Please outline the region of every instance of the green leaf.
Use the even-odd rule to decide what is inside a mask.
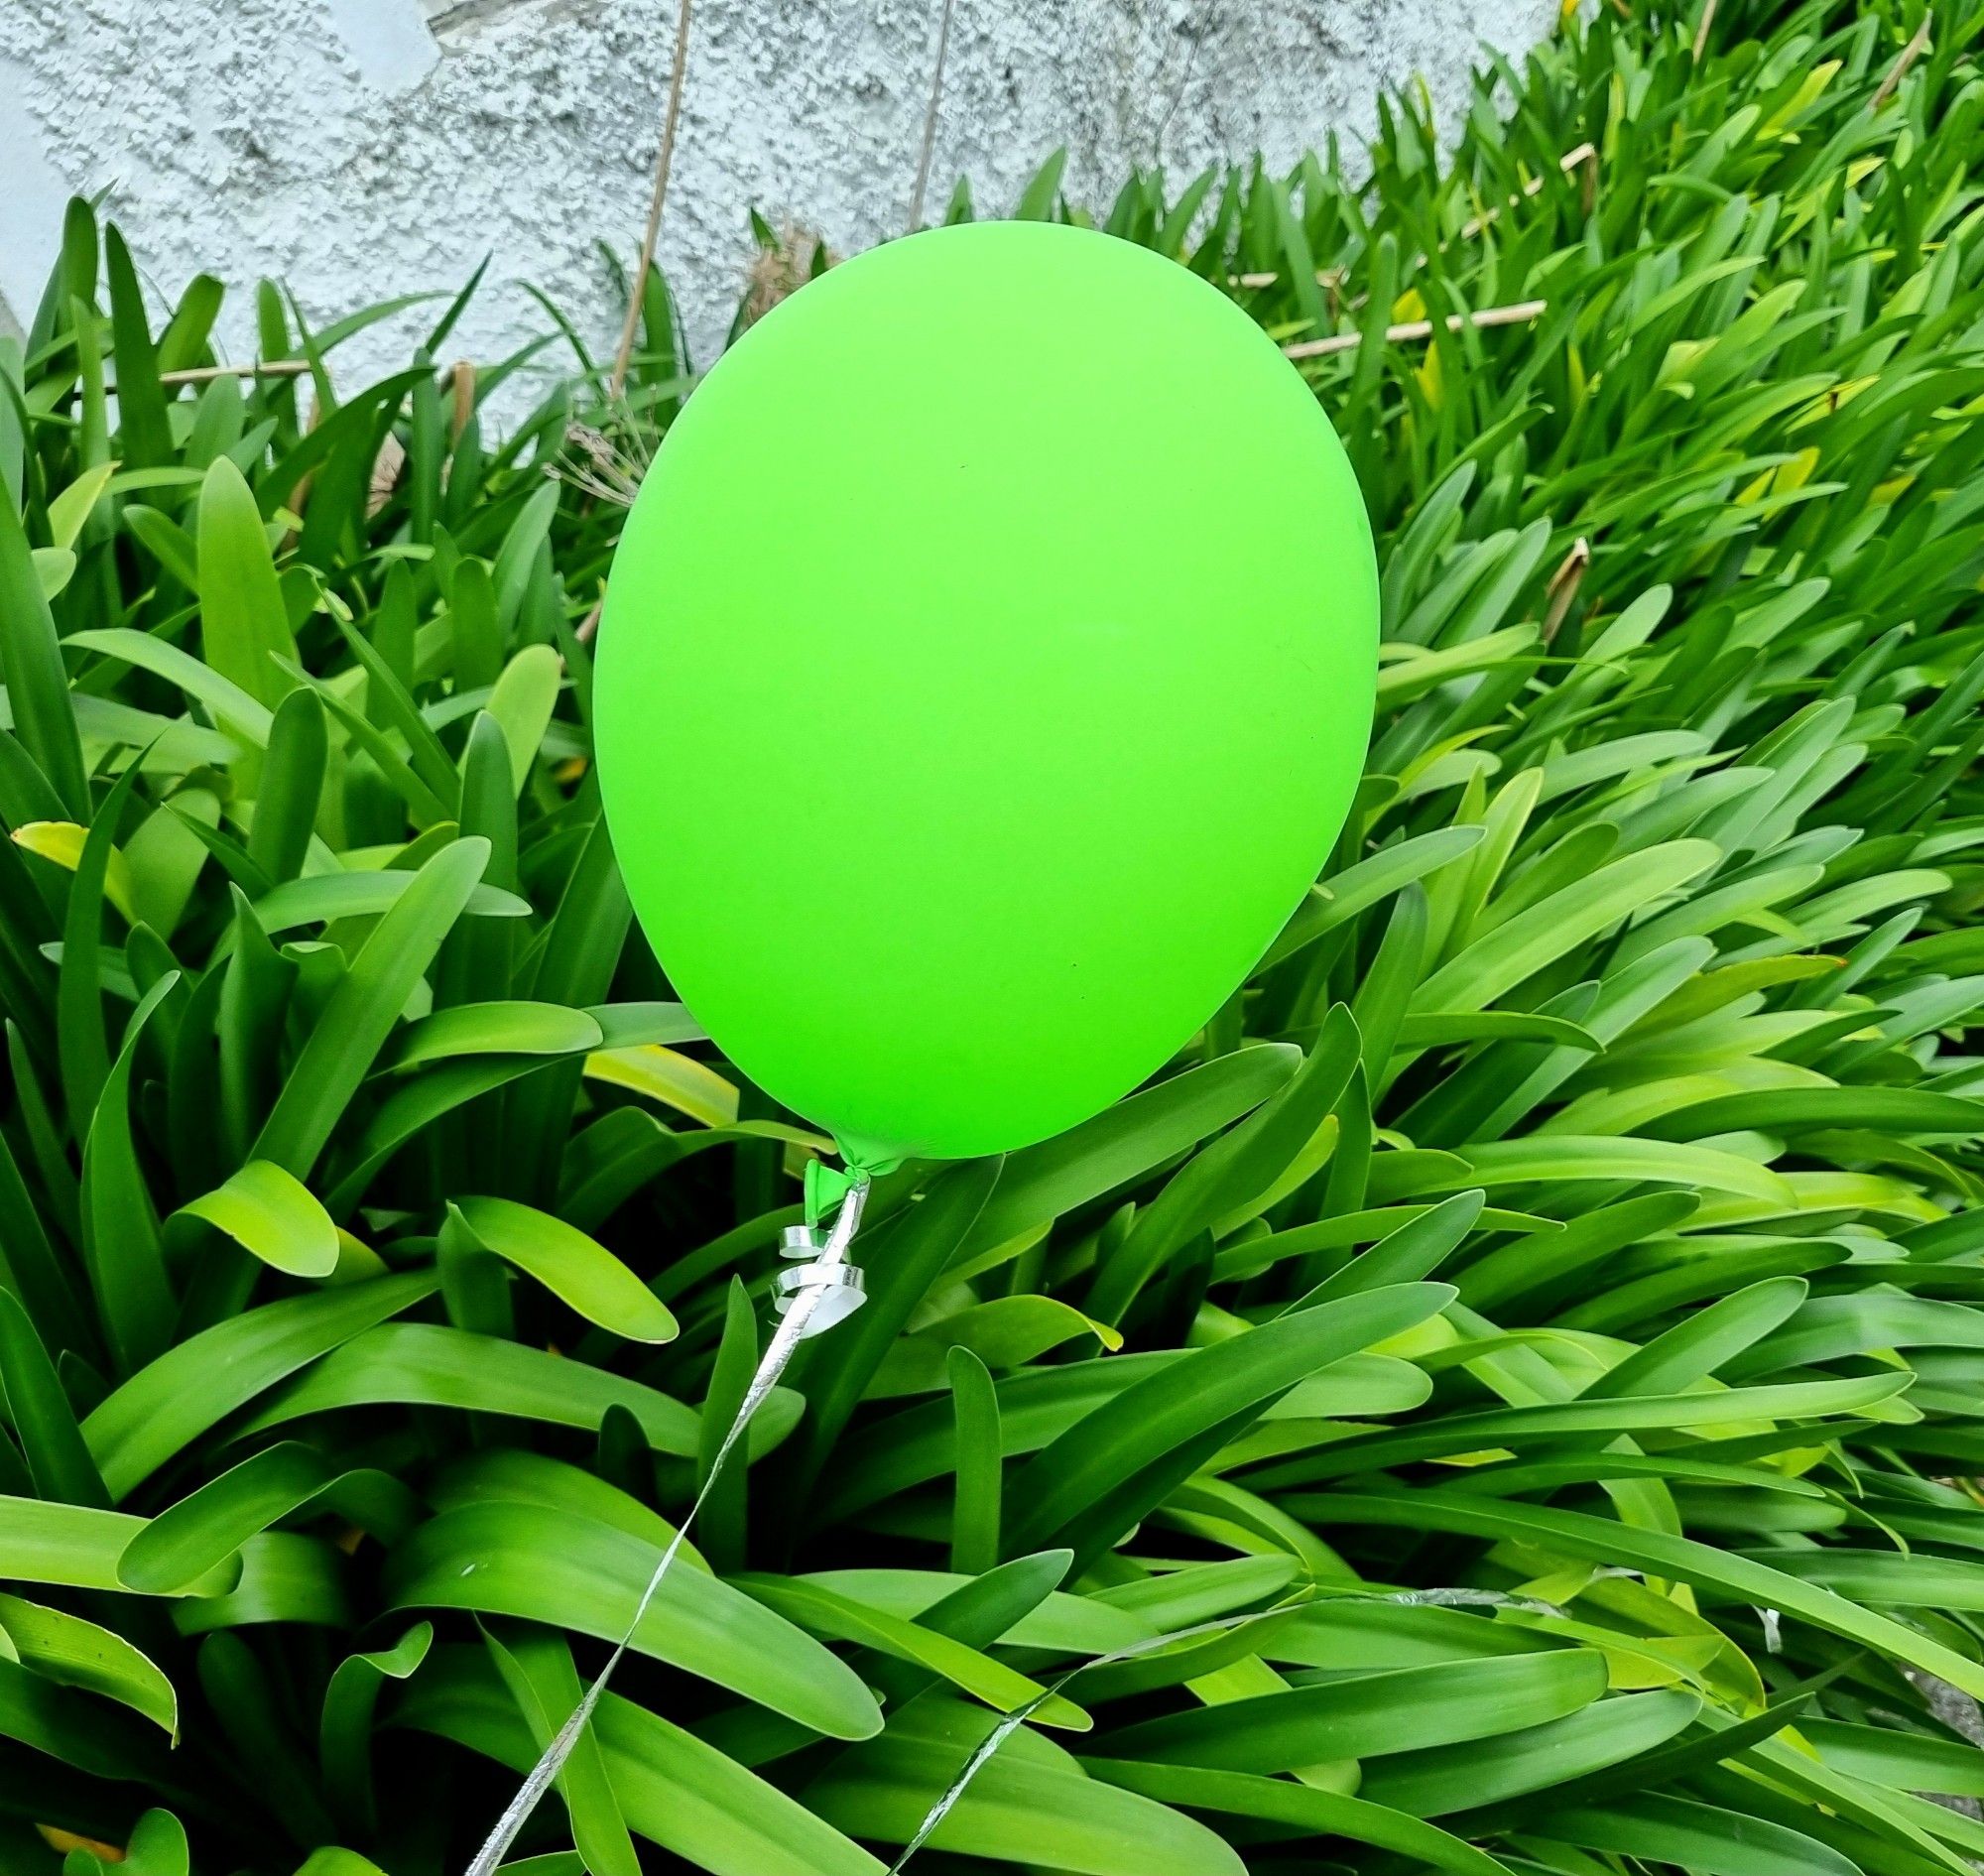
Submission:
[[[389,1606],[465,1609],[549,1623],[615,1642],[625,1633],[662,1553],[661,1545],[535,1504],[489,1503],[458,1506],[421,1525],[389,1560],[386,1593]],[[881,1713],[858,1678],[836,1657],[781,1616],[703,1570],[675,1566],[666,1573],[634,1631],[631,1648],[725,1688],[829,1738],[861,1739],[880,1729]]]
[[[125,1586],[151,1595],[181,1591],[235,1554],[246,1541],[318,1495],[334,1475],[331,1465],[312,1449],[294,1443],[269,1447],[198,1488],[137,1531],[118,1563],[118,1577]]]
[[[295,879],[305,865],[319,809],[328,761],[328,737],[323,708],[313,691],[301,687],[285,696],[268,730],[269,757],[261,776],[248,844],[249,856],[277,886]],[[264,913],[264,930],[277,930]]]
[[[72,819],[87,821],[89,803],[81,745],[56,626],[40,580],[19,512],[11,498],[0,498],[0,617],[8,622],[0,637],[0,679],[4,679],[14,734]]]
[[[281,1379],[434,1293],[438,1280],[422,1270],[264,1305],[181,1341],[113,1392],[83,1421],[83,1436],[113,1497],[119,1500],[203,1433]]]
[[[1410,1815],[1365,1801],[1300,1783],[1236,1773],[1089,1758],[1082,1761],[1089,1776],[1161,1801],[1292,1826],[1305,1834],[1341,1836],[1400,1854],[1456,1876],[1510,1876],[1508,1866],[1461,1839]]]
[[[1245,1866],[1234,1851],[1209,1829],[1153,1800],[1084,1776],[1074,1762],[1037,1735],[1023,1730],[1001,1744],[930,1838],[930,1846],[1023,1865],[1102,1876],[1244,1876]],[[809,1808],[850,1835],[892,1843],[908,1843],[995,1718],[951,1702],[927,1697],[893,1716],[886,1734],[844,1753],[804,1792]]]
[[[1758,1816],[1664,1795],[1615,1800],[1603,1806],[1550,1811],[1540,1822],[1541,1833],[1582,1848],[1669,1862],[1708,1876],[1859,1876],[1860,1865],[1811,1836]]]
[[[1792,1133],[1820,1128],[1867,1128],[1897,1135],[1914,1134],[1972,1139],[1984,1133],[1984,1102],[1920,1089],[1861,1087],[1768,1089],[1713,1098],[1674,1110],[1649,1123],[1649,1130],[1662,1138],[1683,1140],[1742,1130]]]
[[[953,1345],[946,1352],[946,1376],[952,1396],[956,1430],[955,1484],[950,1556],[952,1569],[969,1574],[1017,1568],[1021,1560],[1000,1567],[1003,1481],[1003,1455],[997,1396],[983,1360],[965,1346]]]
[[[19,1440],[37,1492],[47,1499],[99,1508],[108,1508],[110,1497],[82,1438],[71,1406],[31,1317],[12,1292],[0,1290],[0,1396]]]
[[[1484,834],[1478,825],[1458,825],[1408,838],[1356,862],[1331,877],[1301,906],[1264,956],[1259,970],[1271,968],[1368,908],[1448,865],[1476,848]]]
[[[255,902],[253,910],[264,931],[272,934],[310,924],[368,917],[390,911],[411,891],[420,873],[406,870],[359,870],[308,875],[279,884]],[[527,900],[478,882],[468,893],[461,910],[464,916],[515,918],[527,916],[532,910]]]
[[[1193,1234],[1232,1214],[1236,1222],[1269,1192],[1277,1179],[1307,1143],[1340,1097],[1359,1059],[1358,1029],[1346,1008],[1334,1008],[1297,1073],[1250,1117],[1186,1163],[1132,1225],[1124,1242],[1102,1263],[1087,1303],[1090,1314],[1119,1325],[1140,1290]]]
[[[433,1641],[433,1625],[422,1621],[413,1625],[392,1648],[344,1657],[332,1671],[325,1688],[319,1727],[319,1756],[326,1795],[335,1811],[369,1834],[375,1823],[371,1760],[374,1715],[379,1695],[387,1679],[405,1681],[423,1664]]]
[[[599,1702],[592,1725],[616,1799],[629,1827],[716,1876],[884,1876],[883,1865],[803,1805],[693,1735],[611,1691]],[[419,1676],[396,1713],[396,1724],[437,1732],[497,1760],[521,1777],[539,1755],[532,1736],[482,1650],[435,1650],[436,1660]]]
[[[85,1135],[110,1072],[110,1054],[105,1034],[100,967],[103,908],[119,819],[139,779],[135,765],[115,784],[83,840],[62,920],[62,947],[55,1010],[63,1096],[76,1132]]]
[[[1303,1059],[1292,1046],[1266,1044],[1220,1058],[1128,1098],[1060,1136],[1009,1156],[996,1194],[985,1205],[965,1249],[965,1255],[999,1246],[1109,1190],[1143,1175],[1253,1109],[1290,1079]]]
[[[1466,1170],[1452,1182],[1493,1188],[1542,1181],[1603,1179],[1706,1188],[1756,1198],[1791,1211],[1798,1207],[1794,1188],[1770,1169],[1735,1154],[1704,1147],[1681,1147],[1625,1136],[1582,1137],[1543,1132],[1517,1140],[1461,1146],[1455,1149]]]
[[[265,1160],[251,1160],[215,1190],[188,1202],[174,1216],[199,1219],[219,1230],[270,1267],[307,1280],[328,1277],[339,1261],[336,1227],[310,1191],[283,1169]]]
[[[1099,1741],[1102,1751],[1119,1758],[1268,1774],[1343,1759],[1359,1759],[1487,1739],[1576,1714],[1605,1692],[1608,1679],[1603,1657],[1589,1650],[1562,1650],[1332,1679],[1323,1685],[1272,1692],[1145,1721]]]
[[[535,1627],[521,1626],[511,1630],[507,1642],[485,1626],[485,1644],[540,1749],[545,1748],[579,1705],[583,1692],[564,1639]],[[558,1775],[558,1787],[570,1816],[573,1835],[587,1870],[598,1876],[641,1876],[640,1860],[628,1834],[596,1737],[589,1723],[582,1729]]]
[[[382,1324],[351,1336],[324,1361],[253,1416],[241,1431],[259,1432],[316,1412],[383,1403],[455,1407],[594,1431],[610,1406],[627,1407],[656,1450],[687,1457],[695,1451],[696,1418],[683,1404],[633,1381],[547,1352],[434,1323]],[[757,1423],[774,1432],[781,1418],[791,1427],[790,1411],[780,1416],[775,1395]],[[438,1283],[423,1272],[418,1296],[431,1295]],[[377,1286],[359,1285],[332,1294],[344,1296]]]
[[[461,1005],[439,1010],[409,1027],[391,1065],[402,1070],[466,1056],[501,1055],[557,1056],[581,1054],[600,1048],[606,1040],[600,1022],[590,1013],[552,1003],[513,1001]]]
[[[85,1689],[126,1705],[159,1725],[176,1744],[179,1733],[179,1704],[175,1688],[153,1661],[119,1634],[64,1611],[46,1607],[9,1594],[0,1594],[0,1628],[22,1664],[59,1685]]]
[[[28,1499],[0,1497],[0,1576],[22,1581],[114,1591],[125,1588],[117,1574],[117,1561],[146,1521],[121,1513]],[[237,1572],[225,1566],[188,1585],[183,1593],[211,1597],[230,1587]]]
[[[946,1364],[951,1350],[960,1348],[975,1354],[988,1368],[1016,1368],[1076,1337],[1095,1337],[1108,1350],[1122,1346],[1121,1334],[1054,1298],[1026,1295],[997,1298],[961,1310],[892,1343],[868,1391],[868,1399],[938,1390],[948,1385]]]
[[[1054,218],[1054,206],[1067,158],[1067,150],[1063,146],[1051,155],[1023,191],[1014,211],[1015,220],[1050,220]]]
[[[240,471],[230,459],[222,455],[208,467],[198,500],[197,545],[202,650],[208,667],[271,710],[294,686],[276,659],[295,660],[297,648],[284,607],[260,509]]]
[[[1586,1513],[1512,1503],[1485,1503],[1444,1488],[1376,1495],[1332,1494],[1324,1500],[1329,1516],[1348,1522],[1437,1530],[1522,1542],[1612,1565],[1621,1564],[1719,1591],[1758,1606],[1772,1607],[1943,1678],[1976,1697],[1984,1697],[1984,1670],[1943,1644],[1822,1588],[1811,1587],[1784,1571],[1689,1539],[1620,1524]]]
[[[427,863],[388,909],[331,994],[296,1062],[251,1153],[300,1177],[308,1175],[453,924],[465,908],[490,854],[486,839],[462,839],[449,844]]]
[[[503,1198],[466,1197],[454,1209],[483,1247],[538,1280],[586,1319],[632,1340],[652,1342],[670,1341],[678,1331],[674,1315],[627,1267],[595,1241],[555,1216]]]
[[[1367,1767],[1361,1795],[1376,1803],[1424,1816],[1449,1814],[1560,1783],[1654,1750],[1684,1728],[1701,1706],[1693,1693],[1670,1690],[1645,1693],[1597,1702],[1576,1714],[1481,1740],[1397,1754]]]
[[[815,1582],[801,1582],[775,1576],[750,1574],[736,1579],[741,1588],[806,1630],[832,1640],[855,1643],[924,1669],[1000,1711],[1011,1712],[1038,1699],[1029,1716],[1036,1723],[1088,1730],[1088,1715],[1063,1696],[1044,1693],[1042,1686],[949,1635],[874,1609]]]
[[[52,547],[64,551],[74,548],[85,523],[109,484],[119,465],[114,462],[104,462],[83,470],[72,482],[48,502],[47,518]]]
[[[521,794],[528,780],[556,706],[563,678],[562,662],[554,646],[539,644],[524,647],[513,656],[495,684],[486,708],[502,729],[510,752],[514,790]]]
[[[177,1303],[166,1270],[160,1227],[138,1152],[131,1117],[131,1086],[137,1050],[147,1024],[179,980],[175,972],[156,984],[133,1013],[123,1045],[97,1099],[81,1159],[81,1224],[84,1256],[114,1356],[125,1372],[140,1367],[169,1346]]]
[[[1490,1041],[1517,1040],[1548,1041],[1594,1054],[1603,1052],[1603,1042],[1578,1024],[1547,1015],[1497,1011],[1432,1011],[1406,1015],[1401,1021],[1398,1046],[1415,1050]]]
[[[375,1863],[357,1853],[339,1846],[323,1846],[312,1852],[297,1870],[294,1876],[386,1876]]]
[[[104,228],[105,273],[111,306],[112,339],[117,368],[117,397],[121,441],[126,459],[139,468],[167,461],[173,451],[165,399],[135,268],[119,230],[112,224]]]
[[[70,634],[64,644],[98,652],[169,681],[210,710],[216,720],[256,748],[265,747],[274,731],[272,711],[252,693],[180,647],[154,635],[125,627],[91,628]]]
[[[1198,1436],[1262,1405],[1328,1362],[1424,1322],[1452,1299],[1452,1290],[1436,1285],[1401,1285],[1327,1303],[1199,1350],[1105,1402],[1038,1453],[1013,1480],[1007,1546],[1020,1551],[1040,1549],[1054,1532],[1151,1466],[1183,1449]]]
[[[1412,1002],[1415,1013],[1452,1009],[1471,1010],[1487,1006],[1580,944],[1657,902],[1707,869],[1721,857],[1719,849],[1705,840],[1675,840],[1600,867],[1491,929],[1420,984]]]

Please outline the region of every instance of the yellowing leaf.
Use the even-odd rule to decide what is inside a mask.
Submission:
[[[69,821],[26,822],[11,834],[16,844],[73,873],[77,869],[88,830]],[[124,854],[113,845],[109,853],[105,881],[105,895],[128,922],[133,919],[132,874]]]
[[[1422,363],[1415,371],[1415,378],[1428,406],[1437,410],[1442,400],[1442,382],[1439,347],[1435,344],[1427,346]]]
[[[230,1237],[264,1263],[293,1276],[319,1280],[334,1273],[340,1260],[340,1236],[332,1220],[312,1193],[289,1172],[265,1160],[250,1160],[218,1188],[184,1205],[176,1216],[195,1218]]]
[[[124,1850],[100,1840],[89,1838],[52,1825],[38,1824],[35,1828],[51,1848],[63,1853],[78,1849],[107,1863],[122,1864],[126,1859]]]
[[[1774,481],[1776,492],[1783,493],[1802,488],[1809,480],[1819,461],[1820,451],[1814,446],[1808,446],[1798,453],[1792,460],[1780,465],[1775,472]]]
[[[586,1058],[585,1075],[640,1093],[710,1127],[730,1126],[738,1120],[738,1088],[701,1063],[660,1045],[645,1045],[623,1050],[598,1052]]]
[[[99,463],[85,470],[48,504],[48,522],[53,548],[66,550],[73,548],[89,515],[106,488],[119,465],[113,460]]]
[[[1811,69],[1792,98],[1759,127],[1759,139],[1769,136],[1808,109],[1824,92],[1842,64],[1835,60],[1822,63]]]

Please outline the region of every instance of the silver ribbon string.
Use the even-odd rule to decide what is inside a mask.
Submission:
[[[965,1795],[971,1784],[1008,1738],[1066,1688],[1092,1670],[1135,1660],[1192,1640],[1236,1633],[1256,1624],[1333,1602],[1381,1603],[1448,1607],[1497,1607],[1560,1617],[1566,1612],[1551,1603],[1491,1590],[1439,1588],[1391,1592],[1319,1593],[1306,1586],[1288,1599],[1268,1607],[1212,1619],[1153,1636],[1082,1662],[1059,1675],[1037,1693],[1003,1715],[962,1764],[889,1870],[888,1876],[901,1876],[911,1860],[926,1844]]]
[[[847,1255],[865,1206],[870,1185],[865,1175],[848,1188],[824,1244],[818,1243],[811,1225],[787,1230],[781,1254],[799,1266],[781,1273],[777,1282],[779,1322],[698,1491],[656,1566],[619,1641],[573,1710],[557,1731],[466,1871],[465,1876],[493,1876],[535,1809],[563,1768],[704,1504],[757,1412],[779,1382],[800,1342],[829,1329],[865,1302],[865,1279]]]
[[[810,1225],[788,1228],[780,1253],[796,1267],[780,1273],[775,1286],[779,1323],[689,1509],[665,1549],[614,1650],[529,1774],[464,1875],[493,1876],[537,1806],[562,1770],[706,1500],[757,1412],[779,1382],[800,1342],[828,1330],[865,1303],[865,1277],[847,1256],[867,1199],[870,1184],[864,1175],[848,1188],[823,1245]],[[1197,1639],[1229,1634],[1327,1600],[1499,1608],[1561,1616],[1557,1605],[1497,1591],[1455,1588],[1376,1592],[1321,1593],[1311,1585],[1280,1603],[1160,1633],[1082,1662],[1060,1674],[997,1720],[930,1808],[888,1873],[901,1876],[1004,1743],[1064,1688],[1094,1669],[1130,1662]]]
[[[1307,1605],[1311,1598],[1306,1594],[1287,1603],[1212,1620],[1150,1637],[1092,1658],[1060,1674],[1038,1692],[1004,1714],[968,1756],[890,1869],[889,1876],[899,1876],[958,1804],[975,1778],[1010,1736],[1068,1686],[1092,1670],[1135,1660],[1186,1641],[1230,1633]]]

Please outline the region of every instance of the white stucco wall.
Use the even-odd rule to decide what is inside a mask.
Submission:
[[[677,0],[0,0],[0,297],[22,325],[32,318],[69,191],[103,191],[149,278],[169,295],[202,267],[242,290],[261,274],[284,278],[317,321],[400,292],[456,287],[492,251],[488,285],[449,349],[493,360],[548,324],[516,283],[534,281],[609,347],[617,320],[597,243],[633,253],[643,219],[674,37]],[[1179,179],[1209,160],[1263,149],[1279,165],[1337,130],[1349,141],[1371,128],[1377,94],[1421,74],[1443,107],[1459,105],[1481,41],[1518,54],[1551,25],[1558,0],[956,0],[930,193],[932,219],[963,173],[987,207],[1007,208],[1044,155],[1065,142],[1070,192],[1105,206],[1132,163],[1160,160]],[[902,229],[913,185],[940,0],[698,0],[692,16],[686,93],[661,252],[701,357],[726,330],[750,249],[746,209],[800,221],[845,252]],[[346,372],[401,361],[410,324],[353,343]]]

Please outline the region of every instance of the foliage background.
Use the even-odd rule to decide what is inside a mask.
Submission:
[[[1076,1664],[1188,1628],[1189,1637],[1070,1680],[1000,1749],[914,1867],[1202,1876],[1245,1870],[1962,1872],[1984,1851],[1979,1506],[1976,1009],[1984,455],[1977,12],[1878,4],[1605,10],[1481,84],[1452,158],[1413,98],[1390,103],[1367,186],[1321,155],[1289,176],[1135,177],[1103,220],[1233,290],[1304,356],[1357,464],[1382,541],[1386,642],[1370,773],[1331,869],[1237,999],[1153,1085],[1071,1135],[995,1163],[910,1167],[877,1191],[869,1308],[801,1361],[715,1499],[521,1868],[854,1876],[885,1869],[977,1739]],[[624,403],[578,347],[570,381],[510,438],[485,438],[476,408],[519,362],[437,371],[457,302],[402,374],[343,398],[328,363],[358,321],[314,333],[265,287],[260,375],[212,371],[213,280],[150,309],[122,240],[79,203],[29,343],[0,352],[1,982],[12,1092],[0,1133],[0,1851],[9,1870],[435,1875],[458,1868],[631,1608],[754,1363],[776,1244],[817,1141],[712,1055],[632,930],[588,768],[589,631],[629,475],[692,383],[661,281],[646,282],[646,346]],[[1074,216],[1051,162],[1018,212]]]

